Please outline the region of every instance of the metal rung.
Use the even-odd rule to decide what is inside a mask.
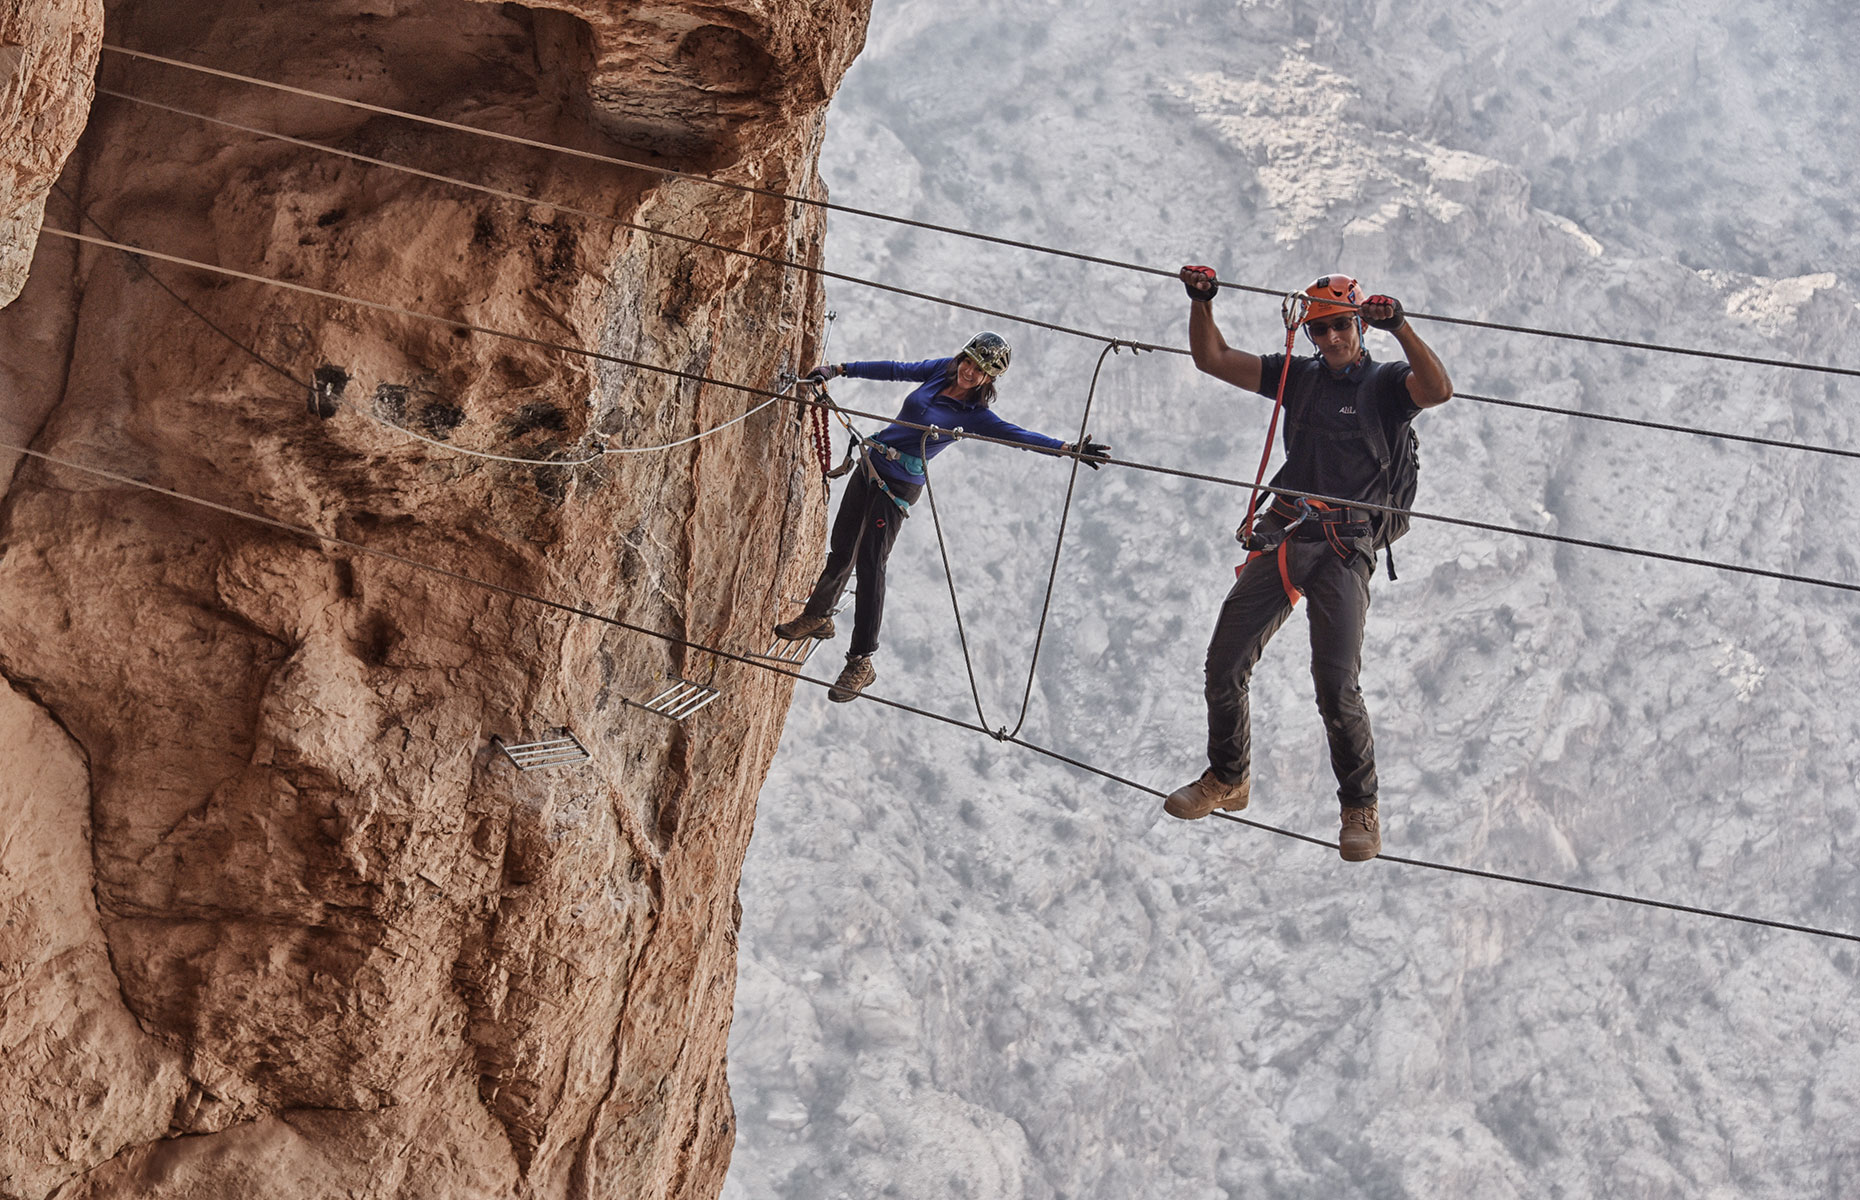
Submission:
[[[592,760],[591,753],[571,730],[565,730],[562,738],[515,745],[505,743],[497,738],[501,750],[518,770],[529,771],[576,764]]]
[[[715,688],[674,678],[667,687],[652,699],[638,706],[677,721],[682,721],[717,699],[721,693]]]
[[[749,656],[797,667],[804,665],[820,642],[817,638],[804,638],[791,641],[777,636],[773,640],[767,650],[759,654],[753,654]]]

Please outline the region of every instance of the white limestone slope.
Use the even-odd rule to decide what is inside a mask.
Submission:
[[[1168,821],[1151,798],[982,737],[806,691],[797,700],[749,854],[731,1075],[741,1126],[727,1197],[1586,1197],[1845,1197],[1860,1191],[1860,1054],[1852,1048],[1860,946],[1333,855],[1229,823]],[[822,167],[836,200],[1166,267],[1210,261],[1228,278],[1287,289],[1337,267],[1428,312],[1860,367],[1849,161],[1813,155],[1814,134],[1852,128],[1853,61],[1824,50],[1854,29],[1842,4],[1384,2],[1344,18],[1308,2],[975,5],[880,3],[867,50],[838,99]],[[1860,773],[1860,596],[1420,520],[1397,554],[1398,582],[1377,576],[1364,683],[1375,717],[1390,852],[1849,931],[1860,930],[1854,777]],[[1857,583],[1853,461],[1457,401],[1421,418],[1423,511]],[[1114,469],[1082,475],[1025,736],[1165,790],[1201,769],[1200,655],[1231,572],[1242,492]],[[1461,392],[1854,448],[1857,381],[1427,324]],[[1063,463],[972,445],[938,459],[935,476],[991,727],[1014,723],[1066,480]],[[1118,335],[1181,343],[1187,302],[1174,282],[836,217],[829,266]],[[1124,457],[1250,478],[1266,409],[1168,355],[1108,360],[1091,427]],[[1304,832],[1334,833],[1334,788],[1309,692],[1304,620],[1293,616],[1256,679],[1254,816]],[[899,539],[876,690],[974,720],[927,511]],[[1006,324],[1017,350],[1000,408],[1012,421],[1072,438],[1098,346]],[[834,358],[920,357],[952,350],[980,319],[838,285]],[[1263,351],[1281,337],[1274,301],[1230,292],[1216,306],[1231,341]],[[835,394],[859,408],[890,409],[902,389],[847,382]],[[814,660],[831,675],[845,637]]]

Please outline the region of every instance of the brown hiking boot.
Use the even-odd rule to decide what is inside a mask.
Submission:
[[[773,631],[777,637],[791,641],[810,639],[828,640],[834,637],[836,632],[833,619],[830,615],[816,617],[804,613],[795,618],[775,625]]]
[[[1366,861],[1379,855],[1381,849],[1378,810],[1375,804],[1363,807],[1341,807],[1340,855],[1344,860],[1353,862]]]
[[[1250,796],[1250,778],[1233,785],[1223,782],[1209,768],[1195,781],[1171,793],[1164,805],[1165,812],[1174,817],[1187,820],[1203,818],[1216,810],[1238,811],[1247,807]]]
[[[829,701],[842,703],[851,701],[876,679],[876,672],[869,655],[855,655],[849,654],[844,667],[836,682],[829,688],[828,697]]]

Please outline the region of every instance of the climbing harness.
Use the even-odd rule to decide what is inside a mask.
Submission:
[[[1355,550],[1354,541],[1371,535],[1373,528],[1370,513],[1362,509],[1338,507],[1303,496],[1276,497],[1248,537],[1246,544],[1250,552],[1245,561],[1235,568],[1236,577],[1241,576],[1248,565],[1263,554],[1274,554],[1282,588],[1294,606],[1303,595],[1291,581],[1288,555],[1290,544],[1295,541],[1325,541],[1341,558],[1348,559]]]
[[[836,479],[848,473],[856,463],[863,468],[867,482],[876,487],[887,496],[903,515],[908,517],[912,502],[898,495],[872,464],[871,456],[877,454],[901,465],[909,474],[926,475],[925,457],[907,453],[862,434],[852,423],[846,412],[833,400],[824,383],[814,382],[813,387],[820,406],[815,409],[816,413],[824,414],[829,412],[843,424],[849,435],[847,458],[837,467],[823,472],[826,479]],[[920,449],[926,445],[931,434],[948,432],[932,425],[925,430]]]

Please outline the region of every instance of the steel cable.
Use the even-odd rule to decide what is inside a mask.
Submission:
[[[582,619],[586,619],[820,687],[831,687],[830,682],[787,670],[772,663],[646,627],[578,605],[562,602],[359,542],[189,494],[0,439],[0,448],[46,463],[189,504],[329,546],[336,546]],[[1858,943],[1860,934],[1537,879],[1531,877],[1384,854],[1379,858],[1391,863],[1651,908]],[[1155,798],[1165,793],[1092,764],[1017,736],[997,739]],[[983,726],[868,692],[863,697],[883,706],[993,738],[998,736]],[[1335,850],[1336,843],[1251,819],[1221,813],[1225,819],[1273,835]]]
[[[798,396],[787,396],[764,388],[711,378],[700,374],[427,313],[156,252],[45,225],[42,233],[317,297],[611,363],[676,378],[765,397],[784,398],[798,405],[822,405],[821,401]],[[1860,593],[1860,584],[1535,530],[1412,509],[1399,508],[1281,487],[1273,489],[1277,494],[1388,513],[1404,513],[1411,518],[1455,526],[1794,583]],[[1105,458],[1098,462],[1144,472],[1200,481],[1256,492],[1254,485],[1238,479],[1136,461]],[[842,408],[843,413],[921,430],[930,428],[874,413]],[[1013,447],[1019,443],[961,431],[945,430],[950,436]],[[1079,452],[1053,451],[1056,456],[1079,458]]]
[[[963,659],[979,725],[986,732],[987,720],[983,709],[955,584],[929,472],[927,449],[930,431],[926,431],[920,444],[920,456],[924,461],[925,493],[930,502],[933,524],[953,610]],[[992,733],[999,741],[1002,733]]]
[[[716,426],[685,438],[655,446],[618,448],[605,446],[591,454],[577,459],[536,459],[492,453],[446,443],[364,411],[363,415],[376,424],[452,454],[509,464],[545,467],[578,467],[588,465],[610,455],[658,452],[700,440],[752,416],[776,402],[777,397],[772,396],[753,408]],[[297,376],[221,326],[150,270],[139,255],[125,250],[126,255],[142,273],[188,312],[229,343],[259,363],[308,393],[314,393],[314,383]],[[88,221],[113,241],[115,236],[67,191],[60,182],[53,185],[84,221]]]
[[[143,98],[101,86],[97,93],[150,108],[361,163],[457,187],[516,203],[540,206],[648,235],[775,265],[790,267],[825,278],[1088,340],[1118,342],[1140,350],[1187,356],[1187,348],[1132,340],[1065,325],[832,270],[817,265],[681,233],[534,196],[429,171]],[[1694,436],[1849,458],[1860,458],[1860,451],[1746,435],[1557,406],[1544,405],[1456,391],[1455,399]],[[1248,287],[1239,290],[1280,297],[1268,288]],[[435,443],[456,453],[471,453],[442,443]],[[574,465],[540,461],[534,465]]]
[[[1177,271],[934,223],[626,159],[383,106],[106,43],[101,49],[133,58],[472,135],[734,191],[1018,249],[1165,278],[1178,279]],[[1430,313],[1409,312],[1411,318],[1531,336],[1858,378],[1860,369],[1622,339]],[[1287,291],[1216,279],[1219,287],[1281,298]]]
[[[1029,665],[1021,709],[1016,724],[1004,736],[1010,738],[1017,735],[1023,727],[1029,711],[1031,693],[1056,582],[1056,576],[1066,533],[1080,465],[1085,460],[1074,458],[1071,466],[1050,568]],[[1113,342],[1101,352],[1095,365],[1081,417],[1079,434],[1075,445],[1082,448],[1086,441],[1097,386],[1106,357],[1117,350],[1118,343]]]
[[[1107,335],[831,270],[817,265],[681,233],[547,199],[441,174],[228,120],[100,87],[97,93],[163,111],[380,168],[454,186],[525,205],[541,206],[628,230],[774,265],[790,267],[821,277],[1046,330],[1093,340],[1110,340]],[[1186,348],[1145,344],[1143,348],[1181,355],[1190,353]]]

